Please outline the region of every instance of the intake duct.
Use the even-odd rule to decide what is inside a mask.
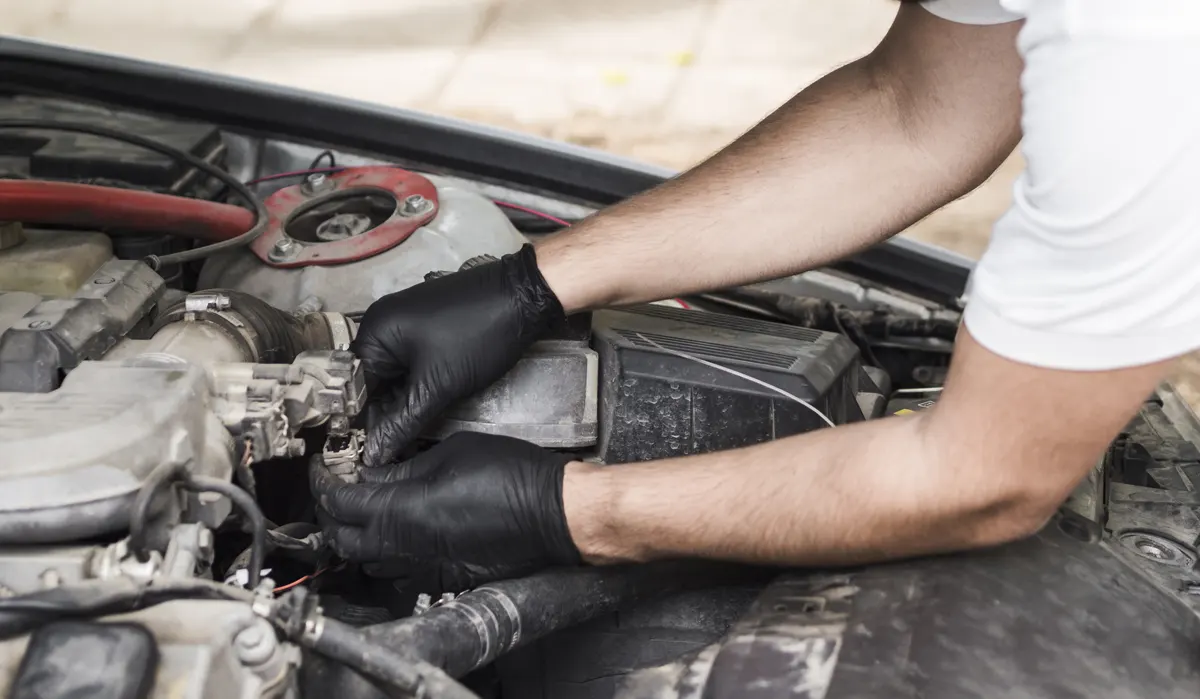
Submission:
[[[810,410],[775,391],[696,361],[701,359],[759,379],[808,402],[838,424],[863,419],[856,400],[860,362],[857,348],[841,334],[744,318],[656,306],[645,306],[629,309],[597,312],[594,316],[594,345],[600,355],[600,456],[607,464],[640,461],[741,447],[824,427],[825,423]]]

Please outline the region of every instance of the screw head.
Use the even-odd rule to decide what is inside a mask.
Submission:
[[[286,259],[292,256],[298,252],[301,247],[292,239],[285,236],[277,240],[270,251],[270,257],[277,259]]]
[[[328,178],[324,173],[315,173],[308,176],[307,181],[310,187],[319,187],[325,184]]]
[[[414,194],[407,197],[403,202],[401,208],[401,214],[409,216],[418,215],[426,212],[432,207],[432,203],[422,195],[418,194]]]
[[[38,330],[47,328],[51,326],[51,322],[46,320],[37,320],[35,321],[29,322],[27,327],[30,329]]]

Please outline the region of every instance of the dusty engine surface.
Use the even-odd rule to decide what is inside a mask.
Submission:
[[[38,691],[38,672],[62,662],[60,634],[93,643],[80,653],[129,653],[118,662],[146,673],[155,697],[295,697],[301,658],[296,643],[315,642],[313,630],[295,621],[318,616],[315,605],[263,622],[292,591],[320,576],[329,618],[364,624],[405,617],[430,590],[416,577],[345,565],[322,545],[305,473],[313,458],[347,481],[357,479],[368,378],[350,349],[360,315],[374,300],[429,278],[493,260],[529,242],[497,202],[463,180],[372,162],[339,167],[335,153],[283,144],[281,172],[260,170],[264,151],[246,151],[247,137],[204,125],[118,113],[35,98],[0,97],[0,287],[0,597],[43,594],[77,605],[76,589],[129,593],[135,607],[102,606],[96,623],[8,634],[0,611],[0,691]],[[465,430],[509,435],[602,462],[624,462],[734,447],[871,416],[889,388],[860,371],[859,349],[842,334],[692,310],[649,307],[579,316],[541,340],[497,384],[449,409],[425,440]],[[141,599],[180,587],[186,597],[140,608]],[[166,146],[158,152],[126,134],[133,129]],[[138,649],[159,654],[152,667]]]
[[[267,501],[282,468],[304,481],[304,463],[314,456],[349,480],[356,476],[365,393],[364,368],[348,350],[356,329],[353,318],[377,298],[439,274],[514,251],[527,241],[490,200],[449,180],[388,166],[345,168],[292,178],[266,197],[266,228],[252,245],[180,264],[157,264],[174,253],[221,241],[254,224],[253,212],[222,202],[220,185],[180,161],[97,135],[22,128],[0,130],[0,175],[11,181],[0,198],[0,365],[0,596],[42,593],[103,582],[149,584],[227,578],[272,594],[262,555],[268,548],[311,566],[327,557],[310,528],[266,530],[230,493],[230,487]],[[186,599],[106,620],[145,628],[162,659],[154,672],[161,691],[180,697],[285,696],[294,694],[298,651],[240,602]],[[584,336],[548,338],[490,393],[456,407],[431,437],[462,429],[509,433],[558,447],[584,447],[595,443],[597,358]],[[113,113],[40,99],[0,98],[0,121],[13,118],[137,130],[217,168],[229,169],[223,135],[213,127]],[[34,635],[0,641],[0,693],[25,681],[13,676],[25,653],[54,663],[53,644]]]

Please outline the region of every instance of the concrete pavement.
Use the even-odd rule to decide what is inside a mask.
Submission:
[[[381,103],[477,118],[605,146],[637,156],[644,146],[653,160],[681,167],[735,136],[828,69],[868,51],[884,32],[896,7],[890,0],[341,0],[211,0],[205,3],[165,0],[0,0],[0,32],[319,90]],[[676,147],[662,147],[663,140],[676,140]]]

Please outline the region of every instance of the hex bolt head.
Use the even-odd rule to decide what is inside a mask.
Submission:
[[[313,188],[318,188],[324,185],[327,181],[327,176],[323,173],[315,173],[308,176],[307,181],[308,185]]]
[[[418,215],[426,212],[431,208],[432,204],[429,200],[422,195],[418,194],[413,194],[404,199],[401,208],[402,215],[411,216]]]
[[[289,237],[284,236],[275,242],[269,254],[271,258],[278,260],[288,259],[299,251],[300,246],[296,241]]]

